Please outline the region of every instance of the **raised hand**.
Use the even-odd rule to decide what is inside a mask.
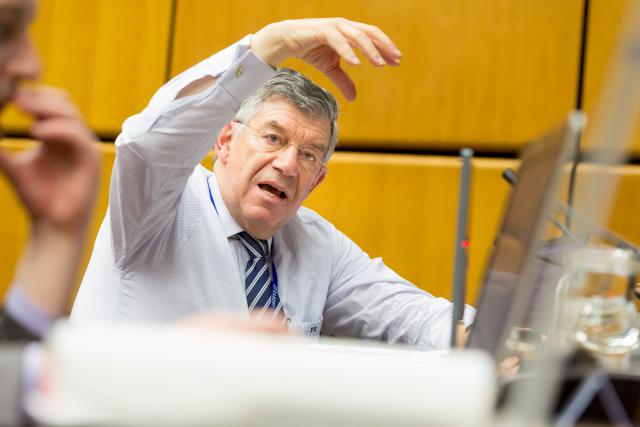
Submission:
[[[354,49],[359,50],[374,66],[399,65],[401,53],[388,36],[375,26],[352,21],[342,18],[320,18],[315,19],[289,20],[267,25],[252,37],[251,48],[254,53],[269,65],[275,67],[287,58],[296,57],[304,60],[326,75],[338,88],[348,101],[355,99],[356,91],[354,83],[340,65],[341,58],[351,65],[360,65]]]
[[[31,236],[14,277],[15,285],[39,308],[54,317],[65,314],[69,297],[82,257],[88,223],[96,192],[99,173],[99,154],[91,144],[96,138],[83,122],[80,114],[64,92],[57,89],[39,87],[19,90],[14,100],[17,106],[36,118],[31,131],[33,138],[41,142],[37,147],[15,154],[0,153],[0,169],[7,177],[25,206],[32,219]]]
[[[16,154],[0,153],[0,168],[6,175],[32,218],[34,231],[38,231],[40,227],[52,228],[62,232],[83,228],[90,212],[98,180],[98,154],[91,144],[96,138],[83,122],[79,113],[64,91],[48,87],[20,89],[15,98],[15,103],[19,108],[35,117],[35,122],[31,131],[33,138],[41,142],[38,147]]]

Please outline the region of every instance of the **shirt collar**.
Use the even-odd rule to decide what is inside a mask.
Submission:
[[[235,235],[245,230],[235,221],[224,203],[216,177],[214,173],[212,173],[208,181],[211,189],[214,202],[223,229],[227,238],[236,238]],[[268,239],[268,249],[271,250],[272,238]]]

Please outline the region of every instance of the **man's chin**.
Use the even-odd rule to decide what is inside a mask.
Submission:
[[[246,220],[243,228],[253,236],[260,239],[266,239],[270,238],[275,234],[289,221],[291,216],[277,215],[271,210],[260,207],[253,207],[245,216]]]

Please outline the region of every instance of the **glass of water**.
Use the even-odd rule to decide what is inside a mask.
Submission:
[[[635,285],[638,263],[632,251],[607,247],[589,247],[572,252],[568,258],[567,266],[568,274],[566,278],[568,287],[566,297],[564,318],[572,325],[570,335],[578,344],[595,355],[624,357],[637,348],[639,343],[638,316],[632,300],[632,292]]]

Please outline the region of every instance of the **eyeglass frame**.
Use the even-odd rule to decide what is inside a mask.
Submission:
[[[238,119],[234,119],[232,122],[243,125],[254,131],[259,137],[263,139],[267,136],[274,135],[283,140],[283,141],[279,143],[279,147],[270,152],[286,151],[289,146],[293,146],[296,150],[297,154],[296,158],[298,163],[304,165],[304,160],[300,161],[299,157],[301,154],[301,150],[307,149],[315,155],[317,155],[316,151],[322,151],[315,148],[312,148],[307,145],[298,145],[289,139],[274,133],[270,134],[263,129],[259,129]],[[310,173],[320,169],[328,163],[323,160],[326,154],[327,146],[323,153],[318,156],[318,162],[314,165],[314,169],[310,170]]]

